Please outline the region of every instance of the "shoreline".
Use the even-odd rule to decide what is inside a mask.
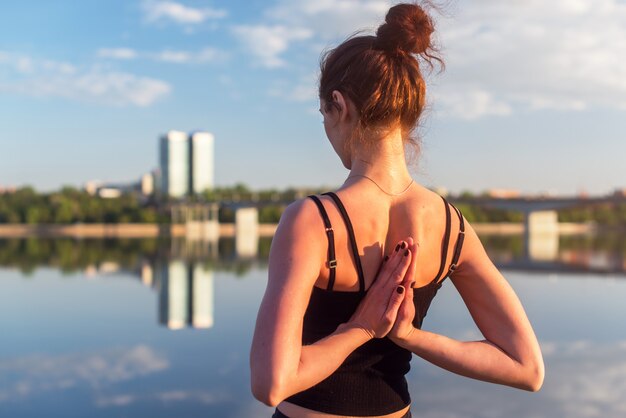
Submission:
[[[0,224],[0,238],[27,238],[31,237],[44,238],[145,238],[172,237],[186,237],[186,226],[181,224],[174,225],[142,224],[125,223],[123,224],[82,224],[60,225],[49,224],[41,225],[13,224]],[[236,232],[234,224],[219,224],[218,236],[234,237]],[[260,236],[273,236],[277,225],[273,224],[259,224],[258,232]]]
[[[169,237],[186,237],[186,226],[181,224],[174,225],[142,224],[125,223],[123,224],[75,224],[67,225],[45,224],[39,225],[17,224],[0,224],[0,238],[27,238],[31,237],[44,238],[60,238],[64,237],[77,238],[146,238]],[[485,235],[520,235],[524,233],[524,223],[474,223],[473,227],[478,234]],[[590,223],[558,223],[558,231],[559,235],[575,235],[608,232],[611,228],[598,226]],[[235,225],[231,223],[219,224],[218,237],[234,237],[236,233]],[[269,237],[274,235],[278,224],[258,224],[258,236]]]

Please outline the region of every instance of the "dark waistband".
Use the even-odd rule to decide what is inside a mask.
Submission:
[[[289,417],[276,408],[274,413],[271,418],[291,418]],[[412,416],[410,409],[402,418],[411,418]]]

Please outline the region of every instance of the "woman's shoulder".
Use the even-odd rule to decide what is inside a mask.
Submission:
[[[305,197],[297,200],[289,204],[283,212],[280,218],[276,232],[277,237],[285,236],[292,237],[292,239],[307,240],[324,237],[324,224],[318,208],[315,202],[310,197]]]
[[[319,210],[313,199],[307,196],[307,197],[296,200],[288,205],[283,212],[280,219],[279,224],[301,225],[305,226],[316,218],[319,218]]]
[[[304,198],[295,201],[288,205],[281,217],[272,241],[269,260],[270,271],[277,270],[284,272],[291,271],[295,268],[302,269],[309,269],[317,271],[324,258],[326,242],[324,225],[314,202],[308,198]]]
[[[446,206],[445,197],[441,194],[422,185],[416,184],[414,193],[410,195],[405,203],[407,205],[415,212],[419,212],[422,217],[439,219],[445,214]]]

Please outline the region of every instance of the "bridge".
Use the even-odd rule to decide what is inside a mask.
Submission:
[[[500,198],[485,196],[486,197],[458,198],[449,199],[455,203],[460,203],[492,208],[497,209],[520,211],[526,213],[534,211],[555,210],[578,207],[591,206],[605,204],[621,204],[626,203],[626,194],[620,193],[616,193],[611,195],[596,197],[583,197],[579,196],[569,197],[553,197],[549,196]]]
[[[228,208],[234,212],[235,234],[238,254],[255,256],[259,233],[258,210],[266,206],[286,206],[295,200],[307,196],[307,191],[293,193],[288,200],[277,193],[268,199],[261,199],[253,192],[244,198],[236,195],[230,199],[217,202],[189,202],[181,201],[168,204],[167,209],[171,214],[172,224],[184,225],[186,238],[193,240],[217,240],[219,233],[219,223],[218,216],[220,208]],[[550,259],[558,248],[559,227],[557,210],[569,208],[593,206],[607,204],[626,204],[626,193],[616,193],[612,195],[596,197],[518,197],[510,198],[476,197],[471,198],[453,197],[448,200],[455,204],[466,204],[479,207],[522,212],[524,216],[524,240],[528,257],[534,259]]]
[[[522,212],[524,216],[524,234],[525,252],[528,259],[538,260],[545,259],[550,260],[558,251],[559,224],[557,210],[562,209],[610,204],[616,205],[626,203],[626,193],[616,193],[611,195],[596,197],[523,197],[505,198],[483,197],[450,199],[454,204],[467,204],[487,208]]]

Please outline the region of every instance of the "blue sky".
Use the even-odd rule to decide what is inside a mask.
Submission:
[[[340,185],[347,175],[324,136],[315,93],[320,52],[358,29],[376,29],[392,2],[380,0],[167,1],[153,0],[20,0],[0,3],[0,186],[30,184],[43,191],[69,184],[79,186],[88,180],[131,181],[157,166],[157,137],[168,130],[208,130],[216,136],[216,181],[220,186],[243,182],[255,188]],[[445,16],[437,15],[438,37],[448,69],[441,75],[429,75],[429,108],[421,127],[422,152],[413,169],[417,180],[428,186],[445,187],[452,191],[509,188],[530,192],[605,194],[626,185],[626,1],[622,0],[532,0],[505,2],[493,0],[457,1],[446,9]]]

